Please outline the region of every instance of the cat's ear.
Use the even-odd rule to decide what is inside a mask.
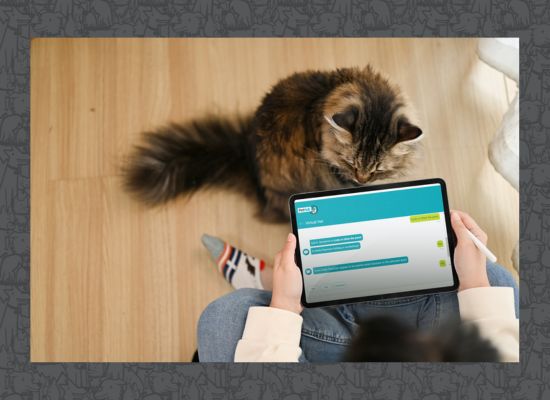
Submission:
[[[346,131],[350,133],[353,133],[357,119],[358,114],[358,110],[354,107],[350,107],[345,110],[341,112],[333,114],[332,116],[325,116],[325,118],[330,125],[334,128],[339,131]]]
[[[419,140],[422,138],[423,134],[422,130],[418,127],[408,122],[400,122],[398,126],[398,137],[397,142],[407,142]]]

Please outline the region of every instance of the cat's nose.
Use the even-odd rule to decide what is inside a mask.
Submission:
[[[366,183],[368,180],[368,175],[366,175],[362,174],[359,170],[355,170],[355,181],[356,179],[357,183],[362,184]]]

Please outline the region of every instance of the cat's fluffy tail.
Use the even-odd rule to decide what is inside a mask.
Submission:
[[[165,202],[181,194],[193,192],[202,187],[213,186],[239,187],[239,190],[254,188],[253,180],[254,163],[248,142],[252,127],[252,117],[234,119],[215,117],[210,117],[184,124],[173,124],[152,132],[145,133],[143,144],[136,147],[123,168],[125,189],[147,204],[154,205]]]

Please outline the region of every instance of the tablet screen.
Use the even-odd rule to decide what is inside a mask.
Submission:
[[[304,283],[304,294],[307,303],[315,303],[449,287],[454,283],[442,188],[439,183],[422,185],[294,200],[294,209]]]

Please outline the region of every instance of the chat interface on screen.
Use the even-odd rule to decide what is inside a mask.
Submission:
[[[438,183],[419,186],[297,200],[294,205],[299,238],[306,300],[310,303],[452,286],[453,278],[441,187]]]

